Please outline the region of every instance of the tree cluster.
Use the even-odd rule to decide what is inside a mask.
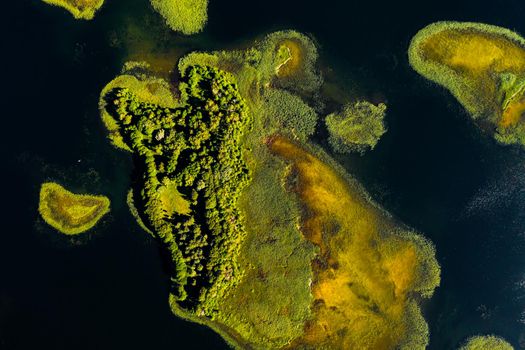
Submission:
[[[215,68],[204,66],[191,66],[180,85],[183,107],[165,108],[155,104],[142,102],[129,89],[114,89],[109,96],[110,112],[120,125],[122,138],[137,156],[144,171],[140,193],[142,207],[138,208],[154,233],[170,250],[173,269],[174,294],[182,305],[211,317],[214,313],[214,301],[241,278],[236,258],[245,233],[237,203],[240,193],[250,179],[249,171],[243,159],[240,145],[240,139],[249,122],[247,109],[232,76]],[[173,188],[189,202],[189,211],[168,213],[162,203],[159,188]]]

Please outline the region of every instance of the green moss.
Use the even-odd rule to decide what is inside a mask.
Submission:
[[[382,135],[387,131],[384,120],[386,109],[386,105],[382,103],[376,106],[366,101],[360,101],[353,104],[346,105],[340,113],[330,114],[325,118],[325,122],[330,135],[329,141],[334,150],[341,153],[351,152],[355,151],[362,152],[368,149],[374,149]]]
[[[64,234],[71,235],[79,234],[92,228],[109,210],[110,202],[108,197],[82,194],[75,194],[67,190],[57,183],[48,182],[42,184],[40,192],[39,212],[42,217],[48,224]]]
[[[426,27],[418,32],[412,40],[408,52],[410,64],[419,74],[443,86],[453,94],[477,123],[485,129],[490,130],[498,141],[505,144],[518,144],[525,145],[525,92],[524,88],[525,74],[525,39],[508,29],[480,23],[460,22],[437,22]]]
[[[459,350],[513,350],[513,347],[503,339],[492,335],[485,336],[476,336],[469,338],[466,342]]]
[[[175,31],[177,31],[187,35],[201,32],[205,27],[207,20],[207,16],[208,0],[150,0],[153,7],[165,20],[168,26]]]
[[[419,297],[429,298],[440,282],[440,269],[435,257],[434,247],[426,239],[392,220],[391,216],[375,204],[359,184],[353,179],[324,152],[314,145],[294,142],[277,135],[269,143],[272,152],[290,162],[292,168],[287,174],[289,189],[298,196],[303,209],[300,232],[320,249],[313,266],[315,273],[311,289],[316,302],[312,309],[314,316],[308,323],[303,336],[295,340],[289,348],[364,349],[424,349],[428,341],[428,327],[422,316],[418,303]]]
[[[104,0],[41,0],[48,4],[64,8],[72,14],[76,19],[80,19],[89,20],[93,19],[95,14],[100,8],[104,4]]]

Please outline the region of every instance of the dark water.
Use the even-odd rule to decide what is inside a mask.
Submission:
[[[156,245],[135,224],[124,203],[132,165],[125,154],[115,151],[108,143],[97,113],[98,91],[118,73],[127,49],[111,40],[129,21],[150,26],[147,0],[109,0],[93,22],[76,22],[67,13],[37,1],[18,0],[3,5],[7,30],[3,43],[4,81],[1,142],[3,199],[0,241],[0,349],[140,349],[226,349],[224,342],[210,330],[175,318],[167,306],[168,284]],[[211,0],[209,25],[203,34],[188,39],[174,34],[163,35],[164,45],[174,45],[182,50],[228,48],[273,30],[291,28],[313,34],[321,47],[321,57],[350,92],[366,98],[387,100],[389,131],[375,150],[364,156],[337,157],[359,179],[378,202],[404,222],[422,232],[434,242],[443,271],[441,287],[423,309],[431,330],[430,349],[453,349],[469,335],[491,333],[504,337],[517,348],[525,333],[525,151],[498,145],[475,128],[456,101],[444,90],[423,80],[408,67],[405,50],[412,35],[425,25],[436,20],[462,20],[479,21],[504,26],[525,34],[525,4],[521,1],[333,1],[268,1],[260,2]],[[45,180],[58,180],[74,190],[108,194],[112,202],[112,213],[85,237],[73,242],[55,233],[37,217],[38,186]]]

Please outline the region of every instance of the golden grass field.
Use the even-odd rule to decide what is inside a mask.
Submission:
[[[404,342],[409,332],[426,331],[426,325],[419,325],[414,329],[408,310],[413,295],[422,281],[428,278],[425,274],[436,274],[433,285],[425,287],[429,295],[439,283],[439,268],[430,245],[421,245],[417,239],[393,233],[385,214],[371,204],[361,192],[353,188],[327,164],[301,147],[282,137],[275,137],[269,145],[274,153],[290,162],[298,182],[295,190],[305,207],[302,228],[303,234],[320,249],[319,257],[314,264],[315,277],[312,285],[314,318],[307,323],[304,336],[295,341],[289,348],[302,347],[337,349],[394,349]]]

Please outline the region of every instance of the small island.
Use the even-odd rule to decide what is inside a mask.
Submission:
[[[101,8],[104,3],[104,0],[41,0],[48,4],[64,8],[72,14],[74,18],[79,19],[90,20],[94,18],[96,12]]]
[[[188,35],[197,33],[202,31],[206,25],[207,19],[208,0],[150,0],[152,6],[165,20],[167,25],[173,30]]]
[[[513,350],[514,348],[507,342],[503,339],[492,335],[485,336],[476,336],[469,338],[463,346],[458,350]]]
[[[412,40],[409,49],[409,58],[411,66],[421,75],[447,88],[459,101],[480,127],[493,134],[497,141],[504,144],[518,144],[525,147],[525,38],[507,29],[487,24],[463,22],[438,22],[428,26],[417,33]]]
[[[384,120],[386,109],[386,105],[382,103],[375,105],[366,101],[359,101],[353,104],[347,104],[340,113],[331,113],[324,119],[329,133],[329,141],[334,151],[341,153],[359,152],[362,153],[368,149],[374,149],[382,135],[387,131]]]
[[[100,196],[83,194],[76,194],[69,191],[57,183],[49,182],[42,184],[40,192],[39,212],[46,223],[61,232],[67,235],[76,235],[91,229],[105,214],[109,212],[110,202],[108,198],[104,196]]]

